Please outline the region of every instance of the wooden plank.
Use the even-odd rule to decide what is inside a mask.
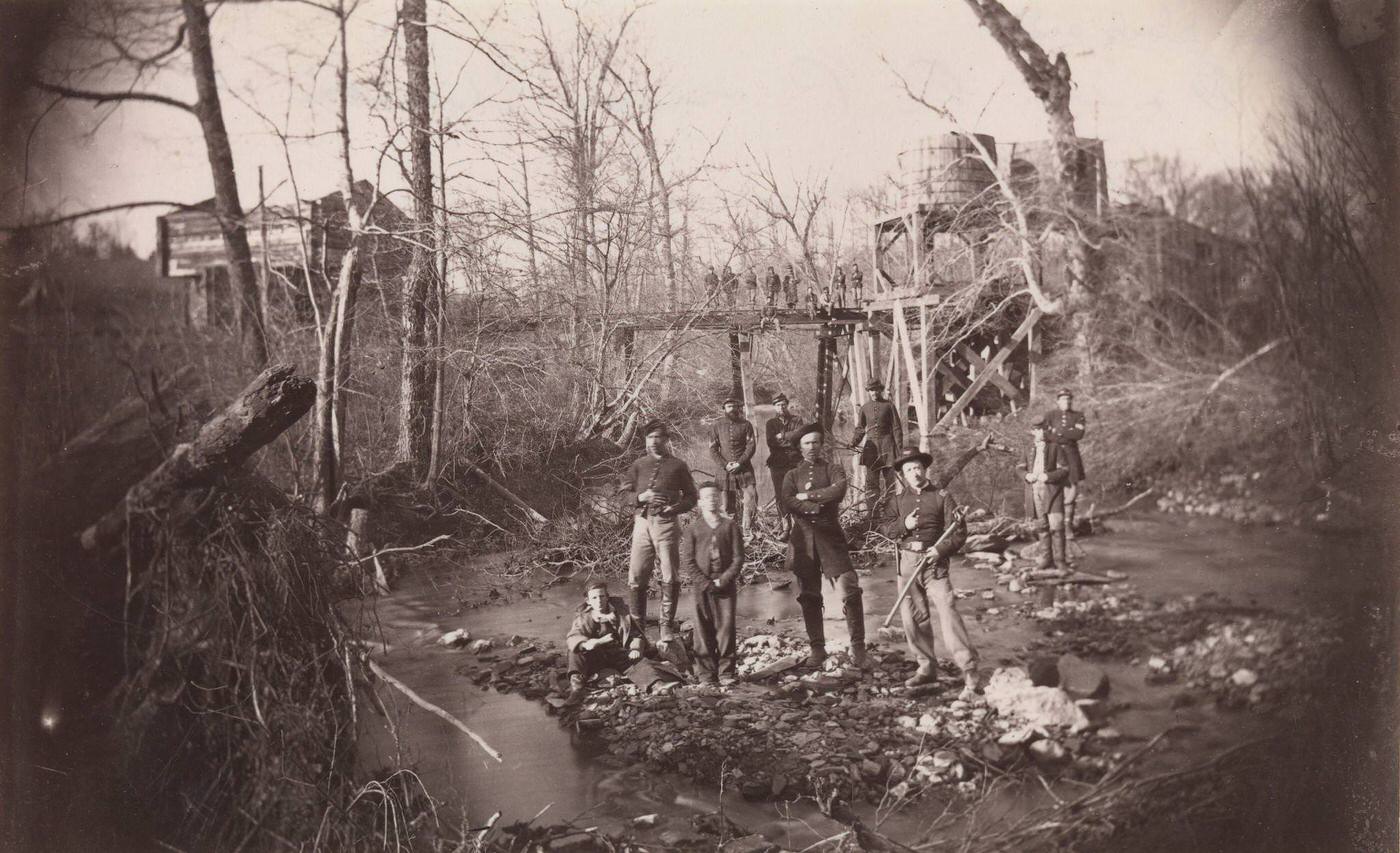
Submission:
[[[930,409],[930,394],[929,387],[930,379],[928,361],[928,307],[920,304],[919,310],[920,346],[920,393],[923,403],[920,419],[920,429],[921,433],[920,448],[926,452],[930,449],[929,445],[932,422],[931,418],[936,417],[936,413]]]
[[[936,427],[940,427],[957,418],[991,378],[1030,331],[1043,314],[1039,307],[1034,307],[1012,335],[1006,345],[987,363],[985,368],[958,398],[939,421]]]
[[[1026,404],[1026,400],[1021,390],[1014,385],[1008,378],[999,371],[990,371],[992,375],[989,380],[998,387],[1007,398],[1024,406]],[[958,345],[957,349],[979,373],[988,371],[987,362],[979,353],[965,343]]]
[[[923,384],[923,374],[919,372],[914,356],[907,320],[902,310],[893,313],[896,336],[903,354],[905,367],[909,378],[911,401],[915,407],[920,434],[920,449],[927,450],[927,431],[928,423],[926,403],[923,393],[919,390]],[[905,411],[901,408],[901,415]]]

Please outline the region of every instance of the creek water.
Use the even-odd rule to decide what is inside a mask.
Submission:
[[[472,565],[439,565],[402,579],[398,588],[371,605],[375,628],[373,639],[383,644],[375,659],[417,693],[464,722],[505,755],[498,764],[452,726],[388,689],[379,691],[393,718],[363,713],[358,757],[361,768],[412,767],[441,806],[440,819],[479,825],[498,810],[503,823],[530,819],[543,810],[542,822],[571,820],[582,826],[620,827],[637,815],[709,812],[722,805],[731,819],[793,850],[839,833],[843,828],[807,807],[748,803],[731,793],[622,765],[558,724],[541,703],[474,687],[454,671],[468,658],[435,644],[444,631],[466,627],[474,637],[507,636],[561,640],[582,596],[582,582],[566,582],[532,594],[518,584],[501,596],[507,603],[464,609],[462,590],[479,589],[492,557]],[[1293,529],[1240,528],[1216,521],[1153,517],[1115,522],[1110,534],[1082,539],[1085,567],[1093,571],[1121,570],[1148,599],[1215,592],[1231,603],[1281,609],[1300,607],[1319,597],[1333,599],[1355,593],[1361,581],[1365,549],[1353,542]],[[1208,706],[1172,708],[1176,686],[1146,686],[1141,668],[1113,662],[1104,666],[1113,684],[1113,700],[1129,705],[1112,720],[1130,742],[1146,740],[1172,724],[1185,730],[1156,761],[1171,767],[1253,735],[1263,723],[1250,715],[1221,713]],[[1040,634],[1034,622],[986,611],[1023,600],[994,585],[991,573],[958,560],[951,571],[955,588],[995,593],[990,601],[975,593],[959,602],[985,666],[1023,662],[1025,644]],[[800,633],[800,614],[791,590],[758,585],[743,589],[739,602],[740,623]],[[898,591],[886,565],[865,576],[867,635],[881,645],[899,642],[875,632]],[[886,819],[881,829],[896,838],[917,839],[942,806],[930,803]],[[982,813],[1008,817],[1043,802],[1046,792],[1011,788]],[[847,638],[838,598],[829,589],[826,603],[829,641],[839,647]]]

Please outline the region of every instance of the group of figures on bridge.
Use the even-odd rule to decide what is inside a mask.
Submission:
[[[863,592],[839,514],[848,490],[846,466],[829,455],[836,449],[854,450],[866,471],[865,510],[867,529],[876,529],[896,545],[894,567],[901,594],[898,605],[907,644],[919,666],[905,685],[916,689],[936,682],[936,639],[963,674],[962,696],[980,690],[978,655],[956,606],[948,565],[967,537],[964,513],[947,488],[973,458],[994,445],[991,434],[936,471],[932,454],[903,446],[903,427],[880,382],[871,382],[872,399],[862,407],[850,445],[834,442],[820,423],[802,423],[781,393],[773,400],[777,414],[766,422],[764,432],[787,570],[792,573],[810,650],[806,665],[819,668],[827,657],[822,583],[831,583],[841,600],[853,667],[859,672],[866,660]],[[737,596],[745,549],[757,533],[758,498],[753,463],[758,433],[742,413],[742,401],[731,396],[722,402],[723,415],[711,429],[709,450],[722,473],[697,485],[687,464],[671,452],[671,430],[660,420],[645,425],[646,453],[629,466],[619,485],[619,499],[633,519],[627,600],[610,594],[605,580],[591,583],[566,639],[572,702],[584,698],[589,677],[605,669],[625,670],[652,651],[646,632],[650,585],[659,574],[661,642],[675,640],[683,572],[693,583],[697,664],[702,682],[724,686],[737,681]],[[1054,410],[1033,420],[1024,453],[1016,467],[1025,485],[1027,511],[1036,521],[1043,552],[1037,568],[1071,569],[1065,538],[1072,538],[1075,500],[1085,471],[1078,444],[1085,434],[1085,415],[1074,409],[1072,392],[1060,391]],[[698,514],[686,525],[681,518],[698,507]]]
[[[742,285],[747,298],[746,307],[755,308],[760,307],[760,295],[764,309],[775,310],[781,306],[789,310],[797,310],[801,298],[811,316],[827,315],[832,309],[859,308],[864,296],[864,277],[857,263],[851,262],[849,279],[841,266],[837,265],[830,279],[821,287],[789,263],[781,276],[773,266],[768,266],[761,283],[758,274],[750,267],[742,277]],[[740,291],[741,280],[727,264],[721,274],[711,265],[704,279],[706,299],[713,303],[724,304],[731,308],[745,307]]]

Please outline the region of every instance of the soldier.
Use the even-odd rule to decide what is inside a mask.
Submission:
[[[640,623],[636,621],[621,598],[610,597],[605,580],[594,580],[587,588],[585,602],[580,605],[566,638],[570,687],[569,702],[575,704],[583,699],[589,677],[604,669],[615,669],[621,673],[643,657],[646,646],[645,636]]]
[[[720,281],[714,266],[710,266],[704,279],[705,291],[705,297],[707,300],[713,298],[718,294]]]
[[[680,527],[677,517],[695,506],[697,496],[690,470],[684,462],[671,455],[669,447],[670,432],[664,423],[658,420],[647,424],[644,429],[647,453],[632,464],[624,476],[620,489],[623,505],[634,513],[634,520],[628,578],[632,599],[632,610],[641,625],[646,626],[647,594],[654,567],[659,564],[662,583],[661,635],[663,640],[672,637],[681,584],[678,572]]]
[[[846,290],[846,278],[844,270],[838,264],[835,269],[834,278],[831,289],[832,293],[832,303],[834,308],[845,308],[847,304],[846,299],[847,295]]]
[[[1047,431],[1047,440],[1059,446],[1061,457],[1069,471],[1069,475],[1064,485],[1064,515],[1066,536],[1070,541],[1075,538],[1074,529],[1078,484],[1086,477],[1078,443],[1085,435],[1086,420],[1083,413],[1073,409],[1073,393],[1068,389],[1063,389],[1057,394],[1056,403],[1057,408],[1046,415]]]
[[[915,448],[899,456],[893,463],[908,488],[893,499],[881,531],[897,543],[896,564],[899,590],[915,571],[920,574],[899,606],[908,647],[919,664],[916,673],[904,683],[911,688],[936,682],[936,665],[933,619],[936,613],[943,643],[964,675],[963,699],[977,691],[977,654],[971,646],[967,629],[956,608],[954,592],[949,575],[949,557],[960,549],[966,538],[966,527],[961,517],[955,517],[955,502],[950,494],[927,478],[932,456]],[[943,534],[951,526],[953,531],[944,539]]]
[[[738,279],[727,264],[722,277],[721,283],[728,305],[733,308],[736,304],[738,283]]]
[[[806,284],[806,291],[805,295],[809,316],[816,317],[819,309],[818,297],[811,281],[807,279]]]
[[[863,296],[863,276],[857,263],[853,262],[851,265],[851,275],[850,280],[853,293],[853,301],[852,306],[859,308],[862,302]]]
[[[1048,439],[1048,420],[1042,416],[1035,419],[1031,426],[1033,442],[1026,454],[1025,460],[1017,465],[1025,482],[1026,511],[1028,516],[1035,519],[1039,540],[1044,549],[1037,564],[1037,569],[1047,569],[1053,564],[1055,568],[1065,570],[1068,566],[1064,528],[1065,492],[1071,473],[1061,446]]]
[[[767,301],[767,307],[771,309],[775,308],[777,299],[781,286],[781,281],[773,266],[770,265],[765,276],[765,285]]]
[[[693,582],[699,649],[698,661],[703,680],[711,684],[729,685],[735,683],[737,670],[736,582],[745,558],[743,537],[734,521],[719,512],[721,490],[715,482],[707,481],[698,486],[701,517],[687,526],[682,535],[680,550],[682,564]]]
[[[788,543],[786,561],[798,587],[798,600],[811,647],[808,666],[819,667],[826,658],[823,616],[822,577],[830,578],[841,595],[844,615],[850,637],[852,661],[858,667],[863,666],[866,658],[862,588],[849,558],[846,540],[839,519],[839,507],[848,487],[843,465],[825,460],[822,451],[822,426],[814,423],[798,428],[794,437],[798,440],[802,461],[785,476],[780,497],[793,518],[794,526]]]
[[[790,310],[795,309],[797,304],[798,282],[797,275],[792,264],[788,263],[785,272],[782,282],[786,308]]]
[[[759,283],[757,277],[752,268],[748,268],[744,278],[744,285],[749,295],[749,303],[751,307],[756,307],[759,295]]]
[[[879,379],[872,379],[865,385],[872,397],[860,407],[851,443],[860,450],[859,462],[867,468],[864,486],[866,492],[867,516],[872,522],[878,518],[879,506],[894,492],[897,471],[890,466],[899,448],[903,446],[903,422],[894,405],[884,398],[884,385]]]
[[[789,401],[786,395],[780,393],[772,399],[777,414],[766,422],[765,432],[768,455],[766,464],[769,469],[773,487],[773,492],[782,530],[780,538],[787,540],[791,525],[790,514],[781,498],[783,481],[786,473],[800,463],[801,457],[791,433],[800,425],[797,416],[789,412]]]
[[[743,532],[746,537],[752,534],[757,512],[756,480],[751,461],[756,449],[756,434],[752,425],[742,414],[742,401],[735,397],[728,397],[722,404],[724,416],[713,425],[710,447],[712,456],[721,469],[719,484],[724,493],[724,508],[731,516],[736,513],[736,501],[742,498],[742,518]]]

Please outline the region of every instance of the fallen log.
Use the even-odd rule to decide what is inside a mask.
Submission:
[[[99,520],[131,486],[158,466],[177,442],[192,435],[195,427],[212,413],[193,368],[187,366],[166,377],[139,378],[135,392],[109,409],[106,413],[64,444],[63,449],[44,462],[28,479],[34,491],[26,502],[26,528],[57,538],[66,538]]]
[[[238,466],[292,425],[310,409],[316,395],[312,380],[295,375],[293,366],[284,364],[268,367],[222,412],[207,422],[190,442],[178,445],[166,460],[128,491],[118,503],[81,534],[82,548],[90,551],[108,547],[120,538],[132,514],[160,510],[189,490],[211,485],[220,477]]]
[[[1130,509],[1142,501],[1155,492],[1155,488],[1150,487],[1136,495],[1125,503],[1115,508],[1101,512],[1091,511],[1090,514],[1081,519],[1082,522],[1091,522],[1120,514]]]
[[[467,462],[466,466],[470,472],[476,475],[491,488],[512,504],[524,511],[531,520],[538,524],[547,523],[547,518],[531,506],[522,498],[511,491],[488,474],[478,465]]]

